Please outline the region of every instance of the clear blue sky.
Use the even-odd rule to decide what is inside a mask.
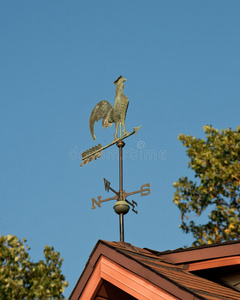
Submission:
[[[30,253],[33,260],[43,259],[43,249],[46,244],[53,246],[64,257],[63,272],[70,284],[64,295],[68,297],[83,269],[90,253],[98,239],[119,241],[118,217],[113,210],[114,201],[103,204],[101,208],[91,210],[91,198],[99,196],[110,197],[105,191],[102,178],[107,178],[114,188],[118,190],[118,160],[109,157],[107,150],[104,157],[81,168],[80,153],[98,143],[107,144],[113,140],[114,128],[103,130],[100,123],[95,126],[97,141],[92,141],[88,125],[91,112],[96,103],[105,98],[113,104],[115,91],[114,81],[122,74],[127,80],[124,91],[130,101],[126,122],[128,132],[135,126],[143,125],[137,136],[126,139],[124,167],[124,187],[127,192],[138,190],[142,184],[151,182],[151,194],[146,197],[135,196],[130,198],[138,202],[139,215],[130,212],[125,218],[125,240],[136,246],[160,250],[175,249],[192,243],[192,237],[182,233],[178,226],[180,222],[180,213],[172,202],[174,190],[172,185],[181,175],[194,176],[188,168],[185,150],[177,138],[180,133],[193,135],[200,138],[204,137],[203,126],[210,123],[216,128],[235,128],[239,125],[240,99],[240,0],[189,1],[155,0],[148,1],[136,0],[111,1],[55,0],[46,1],[34,0],[0,0],[0,29],[1,45],[0,49],[1,149],[0,159],[1,167],[1,201],[0,234],[16,234],[20,238],[26,238],[31,249]],[[147,158],[143,155],[151,150],[158,157]]]

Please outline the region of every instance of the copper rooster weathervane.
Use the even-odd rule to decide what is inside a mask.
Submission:
[[[94,140],[96,139],[94,132],[94,123],[102,118],[102,125],[104,129],[110,126],[115,122],[115,133],[114,135],[115,139],[118,139],[117,134],[119,125],[122,124],[123,128],[124,138],[127,134],[125,126],[125,119],[128,106],[129,102],[128,98],[123,94],[124,82],[128,79],[126,79],[121,76],[113,83],[116,85],[115,101],[113,107],[111,105],[107,100],[103,100],[96,105],[93,110],[90,117],[89,124],[91,134]],[[121,126],[120,128],[120,139],[121,137]]]
[[[132,135],[137,133],[141,126],[133,128],[133,131],[129,133],[126,131],[125,122],[126,114],[129,102],[128,98],[123,93],[125,79],[121,75],[114,83],[116,86],[115,100],[113,106],[106,100],[100,101],[94,108],[91,114],[89,122],[90,130],[93,140],[97,140],[94,133],[94,124],[101,119],[103,128],[106,128],[115,123],[115,128],[114,141],[104,147],[100,144],[85,151],[81,154],[82,158],[82,162],[81,167],[86,164],[100,157],[103,150],[115,144],[116,144],[119,149],[119,191],[115,191],[110,185],[110,182],[104,178],[105,189],[108,193],[110,189],[116,196],[101,200],[102,196],[97,197],[98,201],[92,197],[92,209],[96,208],[95,204],[99,207],[101,207],[101,203],[113,200],[117,200],[114,206],[115,213],[119,214],[120,226],[120,241],[124,241],[124,221],[123,217],[129,210],[131,204],[132,210],[136,213],[135,207],[138,204],[134,200],[130,201],[125,198],[131,195],[141,193],[141,196],[147,196],[150,192],[150,183],[141,186],[140,190],[128,193],[123,190],[123,163],[122,150],[125,144],[123,140]],[[123,126],[123,130],[121,133],[121,126]],[[118,135],[118,128],[119,130],[119,138]]]

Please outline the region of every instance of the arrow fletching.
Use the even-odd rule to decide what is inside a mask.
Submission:
[[[87,150],[82,153],[81,152],[82,160],[81,167],[94,160],[101,157],[102,152],[102,148],[103,148],[101,144],[98,144],[98,145],[91,148]]]

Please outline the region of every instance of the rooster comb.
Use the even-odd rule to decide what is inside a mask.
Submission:
[[[122,78],[124,77],[120,75],[114,82],[115,86],[116,85],[118,81]]]

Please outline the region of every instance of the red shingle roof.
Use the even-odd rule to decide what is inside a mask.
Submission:
[[[215,299],[230,300],[240,300],[240,293],[232,288],[216,282],[211,279],[206,279],[206,276],[199,276],[195,273],[188,271],[189,264],[201,261],[205,262],[223,258],[236,256],[240,256],[240,241],[213,245],[209,246],[189,248],[187,249],[178,249],[175,251],[168,251],[160,252],[144,248],[135,247],[128,243],[118,242],[111,242],[99,240],[92,252],[84,270],[78,282],[69,299],[78,299],[88,282],[101,256],[105,257],[133,274],[137,275],[148,282],[153,286],[162,290],[178,299],[187,300],[211,300]],[[239,271],[239,265],[235,265],[234,269]]]
[[[161,253],[159,252],[155,255],[147,249],[138,248],[126,243],[118,242],[114,242],[100,241],[104,244],[127,257],[135,261],[145,267],[149,269],[156,274],[170,281],[180,288],[186,290],[190,292],[201,299],[205,299],[209,300],[216,299],[221,299],[225,300],[230,299],[235,300],[240,299],[240,293],[230,288],[203,278],[191,273],[184,269],[184,265],[179,266],[167,261],[167,259],[161,257]],[[194,250],[198,249],[195,246]],[[170,250],[168,253],[172,253]]]

